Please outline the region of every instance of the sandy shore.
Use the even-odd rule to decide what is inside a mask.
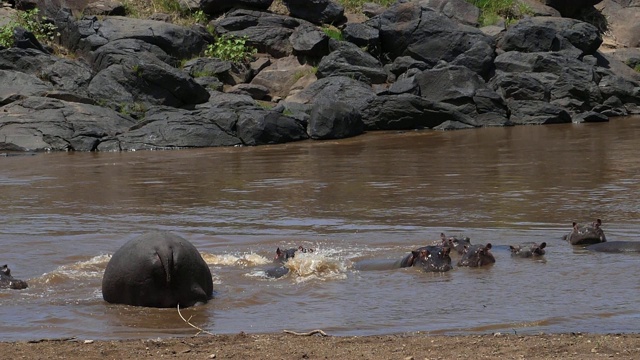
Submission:
[[[457,336],[431,336],[423,334],[404,334],[400,335],[341,337],[315,335],[298,335],[285,333],[265,334],[249,334],[241,333],[234,335],[213,335],[203,334],[193,337],[158,339],[99,341],[79,339],[48,339],[26,342],[0,342],[0,359],[129,359],[152,358],[209,359],[399,359],[509,359],[640,359],[640,334],[615,334],[605,335],[583,334],[550,334],[521,336],[512,334]]]

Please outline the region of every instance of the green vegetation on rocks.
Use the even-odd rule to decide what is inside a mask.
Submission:
[[[217,38],[215,44],[209,44],[205,52],[205,56],[216,58],[227,61],[238,62],[244,62],[249,60],[257,53],[256,49],[246,44],[248,39],[246,36],[242,37],[237,37],[225,34]]]
[[[17,27],[21,27],[34,34],[39,41],[45,43],[51,43],[58,35],[56,26],[54,24],[47,22],[47,17],[38,17],[39,11],[36,7],[35,9],[17,13],[9,22],[0,28],[0,46],[8,48],[14,46],[14,31]]]
[[[527,15],[532,14],[532,10],[525,4],[514,0],[468,0],[466,1],[478,7],[481,11],[479,22],[481,26],[494,25],[503,20],[508,24],[518,20]]]

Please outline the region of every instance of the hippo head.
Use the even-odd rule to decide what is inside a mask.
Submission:
[[[11,276],[11,271],[5,263],[0,269],[0,288],[7,288],[20,290],[29,287],[26,281],[16,279]]]
[[[452,269],[450,254],[450,247],[442,247],[432,251],[426,250],[416,251],[412,252],[414,257],[413,266],[418,266],[428,272],[445,272]]]
[[[444,246],[446,246],[452,249],[453,249],[461,255],[464,253],[466,247],[470,246],[470,238],[468,237],[461,238],[453,237],[446,238],[446,237],[442,232],[441,235],[443,242],[445,242]]]
[[[305,248],[301,246],[297,247],[299,248],[294,248],[282,250],[278,247],[276,251],[276,256],[274,257],[274,261],[277,262],[283,263],[287,261],[288,259],[293,258],[295,257],[295,253],[298,251],[305,253],[309,252],[309,253],[313,252],[313,249],[309,248]]]
[[[6,276],[11,276],[11,270],[9,269],[7,263],[0,268],[0,272]]]
[[[595,219],[597,220],[588,225],[580,225],[573,221],[573,227],[571,233],[564,238],[573,245],[585,245],[598,243],[602,242],[606,242],[606,238],[604,232],[601,227],[602,223],[601,219]]]
[[[483,266],[495,263],[495,259],[493,255],[490,251],[492,247],[491,243],[487,243],[487,245],[472,245],[466,246],[462,257],[458,263],[458,266],[462,266],[477,267]]]
[[[545,254],[546,241],[539,245],[534,243],[531,247],[515,246],[510,246],[511,254],[512,256],[523,257],[541,256]]]

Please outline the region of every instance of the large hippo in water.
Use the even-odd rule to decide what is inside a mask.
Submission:
[[[604,232],[601,227],[602,225],[602,220],[598,219],[591,224],[585,225],[580,225],[573,221],[573,227],[571,232],[563,238],[573,245],[586,245],[599,243],[606,242],[606,238]]]
[[[194,245],[182,237],[169,232],[156,231],[144,234],[129,241],[114,253],[106,268],[102,283],[102,291],[104,300],[110,303],[114,303],[150,307],[187,307],[199,303],[206,303],[213,295],[213,284],[210,269]]]
[[[490,251],[493,244],[489,243],[485,245],[473,245],[466,247],[462,256],[458,263],[458,266],[479,267],[495,263],[495,259],[493,255]]]
[[[27,282],[22,280],[16,279],[11,275],[11,271],[5,263],[0,269],[0,289],[6,288],[15,289],[24,289],[28,287]]]

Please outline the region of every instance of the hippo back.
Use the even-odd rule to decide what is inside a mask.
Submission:
[[[174,307],[178,305],[185,307],[199,303],[205,303],[211,298],[213,291],[212,277],[208,266],[196,248],[184,238],[168,232],[151,232],[142,235],[126,243],[114,253],[106,268],[102,284],[103,297],[106,302],[151,307]]]

